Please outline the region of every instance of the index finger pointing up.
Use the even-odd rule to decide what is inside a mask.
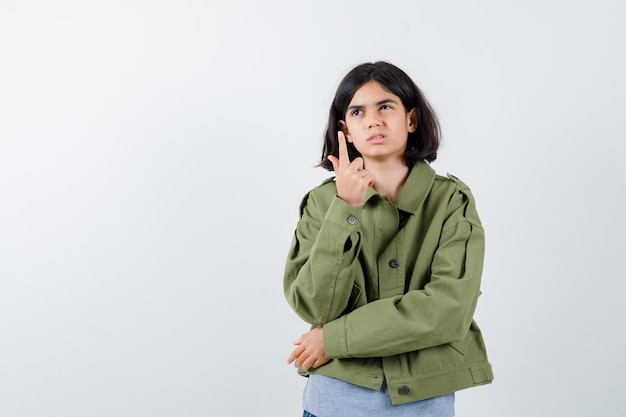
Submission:
[[[350,163],[347,147],[347,141],[343,132],[342,131],[338,131],[338,137],[339,153],[338,151],[339,160],[340,164],[346,164],[346,165]]]

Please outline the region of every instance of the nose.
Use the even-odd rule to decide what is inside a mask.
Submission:
[[[381,125],[380,120],[377,115],[372,115],[367,119],[366,123],[368,128],[371,128],[376,127]]]

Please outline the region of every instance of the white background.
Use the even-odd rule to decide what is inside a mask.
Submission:
[[[330,174],[316,165],[327,111],[338,82],[350,68],[365,61],[388,60],[408,72],[431,100],[442,121],[444,141],[434,169],[460,177],[473,189],[488,238],[483,290],[476,317],[484,332],[496,378],[494,384],[458,393],[457,416],[626,416],[624,241],[625,118],[626,82],[624,7],[620,0],[434,1],[105,1],[1,1],[0,8],[0,417],[198,416],[299,416],[303,381],[285,361],[292,343],[307,328],[288,308],[282,293],[282,271],[302,195]]]

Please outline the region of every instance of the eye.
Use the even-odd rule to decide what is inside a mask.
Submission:
[[[351,111],[350,114],[352,117],[356,117],[362,114],[362,110],[360,109],[355,109]]]
[[[392,109],[392,106],[388,104],[382,104],[380,108],[381,110]]]

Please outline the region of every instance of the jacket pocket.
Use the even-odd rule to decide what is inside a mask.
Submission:
[[[353,285],[346,309],[344,311],[342,314],[343,315],[352,311],[357,307],[361,293],[362,291],[360,287],[355,284],[353,284]]]

